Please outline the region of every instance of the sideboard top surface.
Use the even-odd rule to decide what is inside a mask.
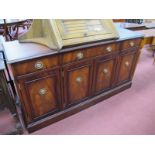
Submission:
[[[142,38],[143,36],[143,34],[135,32],[125,29],[121,28],[121,27],[116,25],[120,37],[118,39],[103,41],[95,42],[82,45],[77,45],[72,47],[68,47],[60,50],[54,50],[50,49],[47,47],[39,44],[31,43],[19,43],[19,41],[5,42],[3,43],[3,47],[6,59],[8,64],[20,62],[26,60],[28,60],[39,57],[51,55],[64,52],[70,51],[83,48],[99,45],[105,44],[108,43],[117,42],[129,39],[138,38]]]

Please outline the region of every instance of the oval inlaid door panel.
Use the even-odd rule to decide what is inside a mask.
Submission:
[[[24,96],[25,103],[26,103],[25,107],[27,107],[28,111],[29,119],[28,120],[34,119],[46,115],[44,114],[53,113],[59,110],[60,108],[60,88],[58,75],[59,74],[50,72],[47,74],[43,73],[35,76],[24,79],[24,88],[22,88],[21,93],[24,94],[26,94],[26,96]],[[24,92],[25,90],[25,93]]]
[[[114,67],[116,66],[115,63],[115,59],[104,60],[100,59],[102,60],[96,60],[96,71],[94,80],[95,84],[94,85],[95,89],[95,93],[98,93],[103,91],[111,87],[112,85],[113,80],[114,76]]]
[[[134,61],[135,53],[131,54],[129,54],[121,56],[120,63],[120,67],[118,76],[118,80],[117,83],[120,83],[130,80],[130,76],[132,68]]]
[[[89,94],[90,94],[91,78],[92,71],[91,64],[89,63],[78,63],[75,67],[75,65],[68,66],[64,68],[64,86],[66,102],[67,105],[73,104],[85,99],[88,98]]]

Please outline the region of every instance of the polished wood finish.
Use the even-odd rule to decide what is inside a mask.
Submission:
[[[18,78],[19,83],[18,87],[19,86],[21,97],[23,100],[24,107],[23,107],[26,114],[25,118],[27,122],[30,122],[42,116],[55,113],[56,112],[61,109],[60,105],[61,101],[60,94],[60,75],[59,69],[55,69],[47,72],[35,73],[31,75],[28,75],[21,77]]]
[[[62,60],[63,64],[69,63],[72,62],[77,61],[88,58],[91,56],[91,53],[87,53],[86,50],[76,50],[78,51],[73,51],[68,53],[64,53],[62,57]]]
[[[128,49],[139,46],[141,42],[141,39],[135,39],[137,40],[134,39],[132,40],[128,40],[124,41],[121,45],[121,49],[124,50],[124,49]]]
[[[120,49],[120,44],[119,43],[115,44],[114,43],[112,44],[108,44],[94,47],[87,49],[87,53],[88,51],[91,55],[92,56],[96,56],[103,55],[101,56],[106,55],[104,56],[109,55],[110,55],[119,51]]]
[[[64,77],[64,84],[65,100],[65,104],[68,105],[77,103],[82,101],[88,98],[90,95],[92,83],[92,62],[90,61],[86,61],[82,62],[63,67]]]
[[[75,105],[65,109],[64,110],[57,113],[53,115],[51,115],[45,118],[43,118],[35,123],[31,123],[27,125],[27,128],[29,132],[33,132],[37,130],[53,123],[63,119],[83,110],[90,107],[91,106],[93,106],[98,103],[112,96],[125,90],[126,89],[130,88],[132,83],[131,84],[131,81],[124,84],[118,86],[110,90],[95,96],[84,101],[79,103],[80,104]]]
[[[95,66],[94,83],[94,93],[97,94],[105,90],[110,89],[113,85],[114,80],[115,76],[116,64],[116,58],[109,58],[101,57],[97,59],[96,58]]]
[[[130,79],[131,71],[134,64],[135,54],[136,53],[127,53],[129,54],[121,55],[120,60],[120,66],[118,76],[118,81],[116,82],[121,83],[127,81],[131,80]]]
[[[109,97],[121,91],[130,87],[132,82],[132,78],[134,73],[138,58],[139,54],[139,48],[141,41],[141,37],[132,38],[127,39],[123,40],[119,40],[110,42],[97,44],[98,43],[92,43],[91,46],[84,45],[80,45],[76,47],[69,47],[66,49],[64,49],[58,53],[53,53],[49,56],[45,55],[40,57],[12,63],[11,66],[13,74],[22,105],[23,115],[26,127],[31,132],[36,130],[49,124],[57,121],[75,113]],[[37,66],[42,69],[36,69],[36,62],[43,62],[45,68],[40,64]]]
[[[55,55],[53,56],[47,57],[35,59],[33,60],[21,62],[19,66],[19,64],[14,64],[14,67],[13,68],[16,75],[24,75],[29,73],[33,73],[38,71],[41,70],[49,69],[55,67],[59,65],[59,59],[57,55]]]
[[[72,51],[68,53],[64,53],[63,56],[63,64],[64,64],[80,60],[87,59],[93,57],[95,57],[101,55],[111,55],[111,53],[113,53],[118,52],[120,47],[119,44],[119,43],[117,44],[109,44],[97,46],[90,48],[88,48],[80,50]]]

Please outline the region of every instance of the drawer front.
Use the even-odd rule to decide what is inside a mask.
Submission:
[[[96,61],[95,69],[94,82],[95,90],[95,94],[96,94],[105,90],[109,88],[111,88],[112,84],[113,84],[113,80],[115,75],[116,59],[109,59],[107,60],[101,59]]]
[[[63,54],[63,56],[62,60],[63,64],[64,64],[76,61],[83,60],[87,58],[95,57],[99,55],[108,55],[113,53],[119,51],[120,44],[118,43],[116,44],[110,44],[98,46],[85,49],[81,50],[74,51],[67,53]]]
[[[142,39],[134,39],[130,40],[127,40],[122,42],[121,45],[121,50],[124,50],[135,47],[140,46],[141,40]]]
[[[136,55],[134,52],[134,54],[122,55],[120,59],[120,65],[118,77],[118,82],[116,83],[120,83],[130,80],[130,76],[132,68],[134,64],[134,60]]]
[[[59,60],[57,55],[53,56],[51,56],[43,58],[26,61],[21,63],[13,64],[13,69],[16,75],[22,75],[35,72],[46,69],[54,67],[58,65],[59,65]]]
[[[84,64],[79,64],[75,66],[72,66],[64,67],[64,84],[65,102],[66,105],[70,105],[76,103],[77,103],[85,99],[90,95],[90,91],[92,76],[92,67],[90,63],[86,63]]]
[[[45,115],[49,113],[53,113],[57,112],[60,108],[61,97],[60,96],[60,81],[58,73],[54,72],[48,72],[50,73],[45,73],[41,75],[40,74],[35,76],[26,78],[23,82],[20,81],[21,96],[22,96],[24,107],[26,111],[25,114],[27,114],[26,118],[27,122],[29,122],[40,117]]]
[[[113,53],[118,52],[120,48],[120,43],[112,43],[114,44],[110,44],[102,45],[98,46],[87,49],[87,52],[92,56],[105,55],[103,56],[109,55]]]
[[[86,51],[87,50],[76,50],[78,51],[74,51],[67,53],[63,54],[62,59],[63,64],[64,64],[76,61],[82,60],[88,58],[89,56]]]

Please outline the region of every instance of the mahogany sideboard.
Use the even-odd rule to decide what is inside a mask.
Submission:
[[[140,46],[143,36],[143,35],[127,30],[118,27],[119,39],[95,42],[67,47],[60,50],[59,51],[53,50],[41,45],[32,43],[19,43],[18,41],[6,42],[3,45],[8,65],[12,71],[12,75],[21,103],[21,107],[25,125],[29,132],[32,132],[48,125],[69,116],[97,103],[105,99],[130,87],[131,87],[133,77],[140,51]]]

